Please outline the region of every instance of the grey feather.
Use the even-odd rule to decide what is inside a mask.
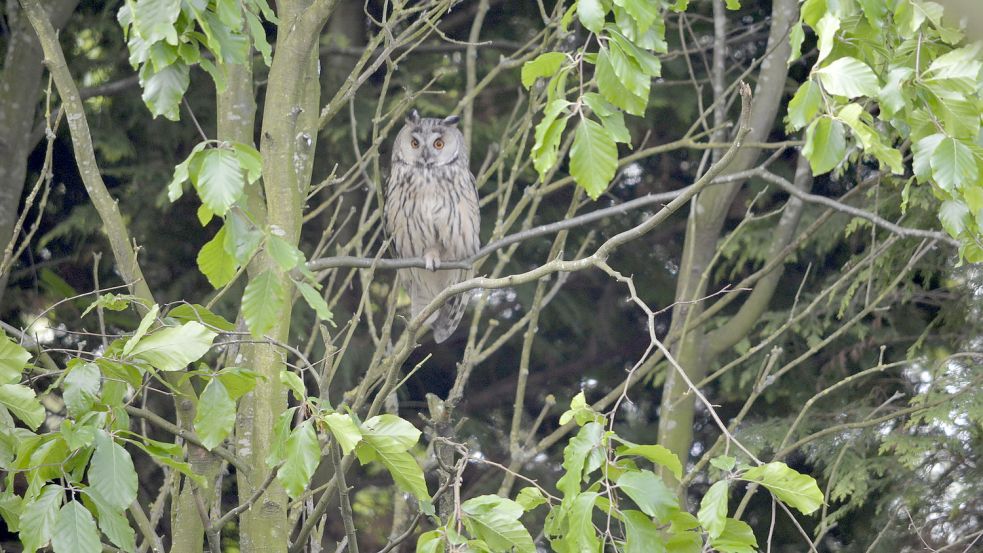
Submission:
[[[456,127],[457,120],[454,116],[443,119],[421,118],[413,111],[394,141],[391,173],[387,184],[384,210],[386,229],[398,258],[422,257],[435,267],[441,262],[465,259],[477,252],[480,246],[480,216],[474,176],[470,172],[464,137]],[[400,279],[411,299],[411,316],[415,317],[443,290],[472,276],[471,270],[446,270],[406,269],[400,272]],[[470,295],[462,294],[451,298],[426,321],[433,327],[435,342],[440,343],[447,339],[459,325]]]

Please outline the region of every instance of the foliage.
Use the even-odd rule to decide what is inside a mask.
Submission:
[[[283,507],[283,533],[386,547],[388,540],[416,542],[417,551],[747,551],[802,547],[802,537],[787,516],[769,524],[771,509],[782,507],[816,540],[818,548],[863,551],[874,523],[883,524],[886,548],[941,546],[978,534],[982,396],[979,385],[979,273],[977,266],[956,267],[936,227],[958,239],[960,260],[983,261],[983,161],[980,140],[981,47],[968,41],[938,4],[922,0],[805,1],[787,40],[793,44],[784,127],[761,134],[774,152],[759,168],[775,175],[793,174],[799,147],[815,177],[806,190],[835,204],[816,204],[814,197],[784,242],[775,241],[797,202],[759,180],[748,181],[722,207],[718,234],[697,226],[700,194],[687,222],[655,207],[646,213],[627,209],[555,237],[523,240],[474,266],[490,284],[470,309],[471,327],[459,343],[439,348],[419,339],[423,321],[405,320],[398,280],[375,262],[388,256],[378,220],[386,145],[411,104],[427,114],[461,114],[483,203],[483,235],[490,241],[587,211],[680,190],[730,146],[722,121],[708,121],[717,104],[730,119],[732,86],[718,97],[705,84],[716,70],[700,60],[713,44],[712,3],[587,0],[499,8],[450,29],[453,2],[338,2],[319,45],[320,72],[304,86],[323,89],[319,113],[272,109],[283,88],[267,69],[274,62],[267,33],[285,36],[325,2],[282,24],[264,0],[125,1],[83,7],[61,34],[70,67],[82,85],[99,86],[137,70],[142,96],[96,96],[85,103],[102,176],[133,238],[109,235],[103,212],[90,208],[56,128],[49,134],[56,145],[55,163],[33,168],[67,182],[38,207],[45,220],[16,265],[28,277],[14,278],[4,304],[5,334],[0,334],[0,515],[26,550],[101,551],[107,543],[127,552],[149,540],[139,524],[159,504],[150,532],[171,531],[187,496],[208,495],[206,519],[197,541],[221,537],[231,549],[261,534],[246,519],[255,501]],[[245,89],[268,101],[260,114],[288,122],[288,131],[258,144],[208,138],[215,114],[212,85],[220,96],[234,88],[228,78],[247,65],[258,73]],[[725,1],[731,33],[723,35],[727,78],[755,69],[766,52],[770,2]],[[667,410],[682,321],[695,326],[682,335],[709,337],[753,318],[735,345],[713,355],[701,338],[695,387],[711,399],[692,408],[692,389]],[[157,301],[131,288],[106,292],[121,280],[121,262],[98,264],[99,249],[138,244],[136,256]],[[285,191],[283,171],[270,170],[279,158],[301,177],[301,158],[274,149],[318,139],[316,177]],[[694,429],[694,442],[678,450],[654,443],[657,423],[676,417]],[[652,218],[654,212],[668,215],[650,234],[636,236],[631,246],[590,257],[597,245]],[[594,270],[528,277],[560,258],[594,261]],[[264,401],[279,406],[251,437],[247,424]],[[680,274],[678,261],[708,250],[705,270]],[[298,212],[283,216],[267,208],[289,194],[297,197]],[[567,412],[552,417],[553,395],[573,397]],[[698,280],[710,291],[694,301],[681,295]],[[318,258],[336,256],[341,265],[314,270]],[[713,306],[712,317],[685,311],[689,305]],[[117,12],[119,26],[107,27],[100,13]],[[935,526],[913,535],[909,520]],[[453,10],[471,16],[485,2]],[[311,310],[290,311],[301,297]],[[594,407],[586,394],[607,393]]]

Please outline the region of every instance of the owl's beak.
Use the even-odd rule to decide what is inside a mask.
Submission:
[[[424,149],[424,150],[421,157],[425,165],[430,165],[433,163],[433,159],[429,150],[430,149]]]

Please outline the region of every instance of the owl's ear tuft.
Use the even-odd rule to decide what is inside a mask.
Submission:
[[[413,109],[407,118],[407,122],[413,124],[418,124],[420,120],[419,112],[415,109]]]
[[[447,117],[443,119],[442,124],[450,126],[454,126],[459,122],[460,118],[460,117],[456,115],[452,115]]]

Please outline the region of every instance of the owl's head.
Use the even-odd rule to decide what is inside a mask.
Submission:
[[[443,119],[433,118],[421,118],[416,110],[413,110],[395,139],[393,150],[393,161],[416,166],[444,166],[459,163],[467,164],[467,154],[462,133],[457,127],[458,116],[450,116]]]

